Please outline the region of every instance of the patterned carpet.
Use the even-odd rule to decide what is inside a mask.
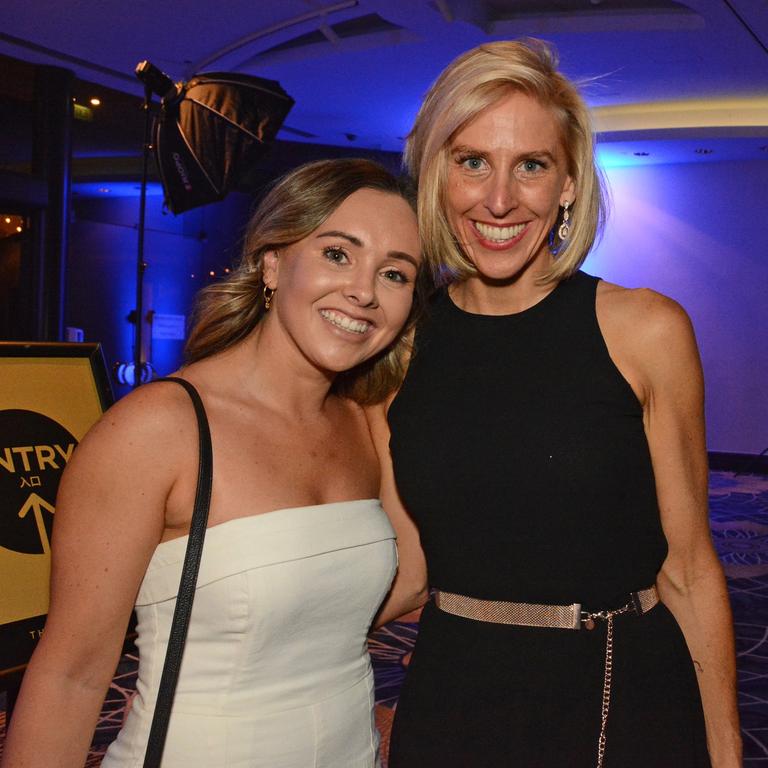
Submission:
[[[744,766],[768,767],[768,477],[754,475],[734,476],[730,473],[714,472],[710,476],[710,504],[712,529],[719,555],[725,567],[734,614],[739,680],[739,704],[744,744]]]
[[[739,703],[745,747],[744,765],[749,768],[768,768],[768,477],[756,475],[737,476],[727,472],[712,472],[710,476],[710,500],[712,527],[718,552],[725,567],[734,612],[739,674]],[[386,758],[393,711],[418,630],[418,614],[412,614],[406,621],[394,622],[373,634],[370,643],[376,677],[376,720],[382,735],[383,756]],[[127,654],[122,660],[106,699],[86,768],[98,768],[103,753],[122,723],[135,681],[136,658]],[[5,733],[5,694],[0,694],[0,755]]]

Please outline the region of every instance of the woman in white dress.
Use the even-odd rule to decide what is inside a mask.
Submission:
[[[386,170],[364,159],[309,163],[286,176],[267,194],[250,222],[240,265],[230,276],[203,291],[187,347],[187,365],[177,374],[198,388],[210,423],[214,466],[212,500],[194,607],[162,764],[182,768],[372,768],[378,764],[378,739],[373,721],[373,681],[365,635],[390,588],[396,567],[395,532],[408,521],[387,518],[379,503],[380,469],[361,405],[381,398],[400,380],[403,334],[419,307],[420,255],[415,215],[408,195]],[[140,665],[137,693],[125,726],[105,756],[104,768],[141,767],[169,631],[194,499],[198,461],[197,426],[190,399],[177,383],[144,385],[111,408],[81,442],[62,480],[57,505],[53,550],[51,607],[45,631],[28,669],[6,745],[2,768],[82,766],[107,686],[115,670],[132,607],[137,606]],[[403,571],[378,615],[381,622],[409,610],[420,598]]]

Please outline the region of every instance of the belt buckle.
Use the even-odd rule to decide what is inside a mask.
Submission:
[[[582,604],[578,603],[575,603],[571,605],[573,613],[573,620],[572,629],[577,630],[584,628],[589,630],[594,629],[595,623],[590,614],[586,611],[582,611]]]

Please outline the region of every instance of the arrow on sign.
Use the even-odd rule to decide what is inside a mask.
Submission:
[[[24,518],[30,510],[33,512],[44,554],[50,554],[50,545],[42,514],[42,508],[53,514],[55,511],[55,507],[51,505],[41,497],[35,493],[31,493],[26,501],[18,513],[19,518]]]

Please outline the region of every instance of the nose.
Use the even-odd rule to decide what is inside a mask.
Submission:
[[[490,213],[497,218],[503,218],[518,205],[518,193],[517,182],[513,174],[496,173],[489,180],[485,202],[485,206]]]
[[[343,293],[348,300],[361,307],[374,308],[378,306],[376,273],[374,269],[359,265],[357,269],[352,270],[349,274],[349,278],[344,287]]]

